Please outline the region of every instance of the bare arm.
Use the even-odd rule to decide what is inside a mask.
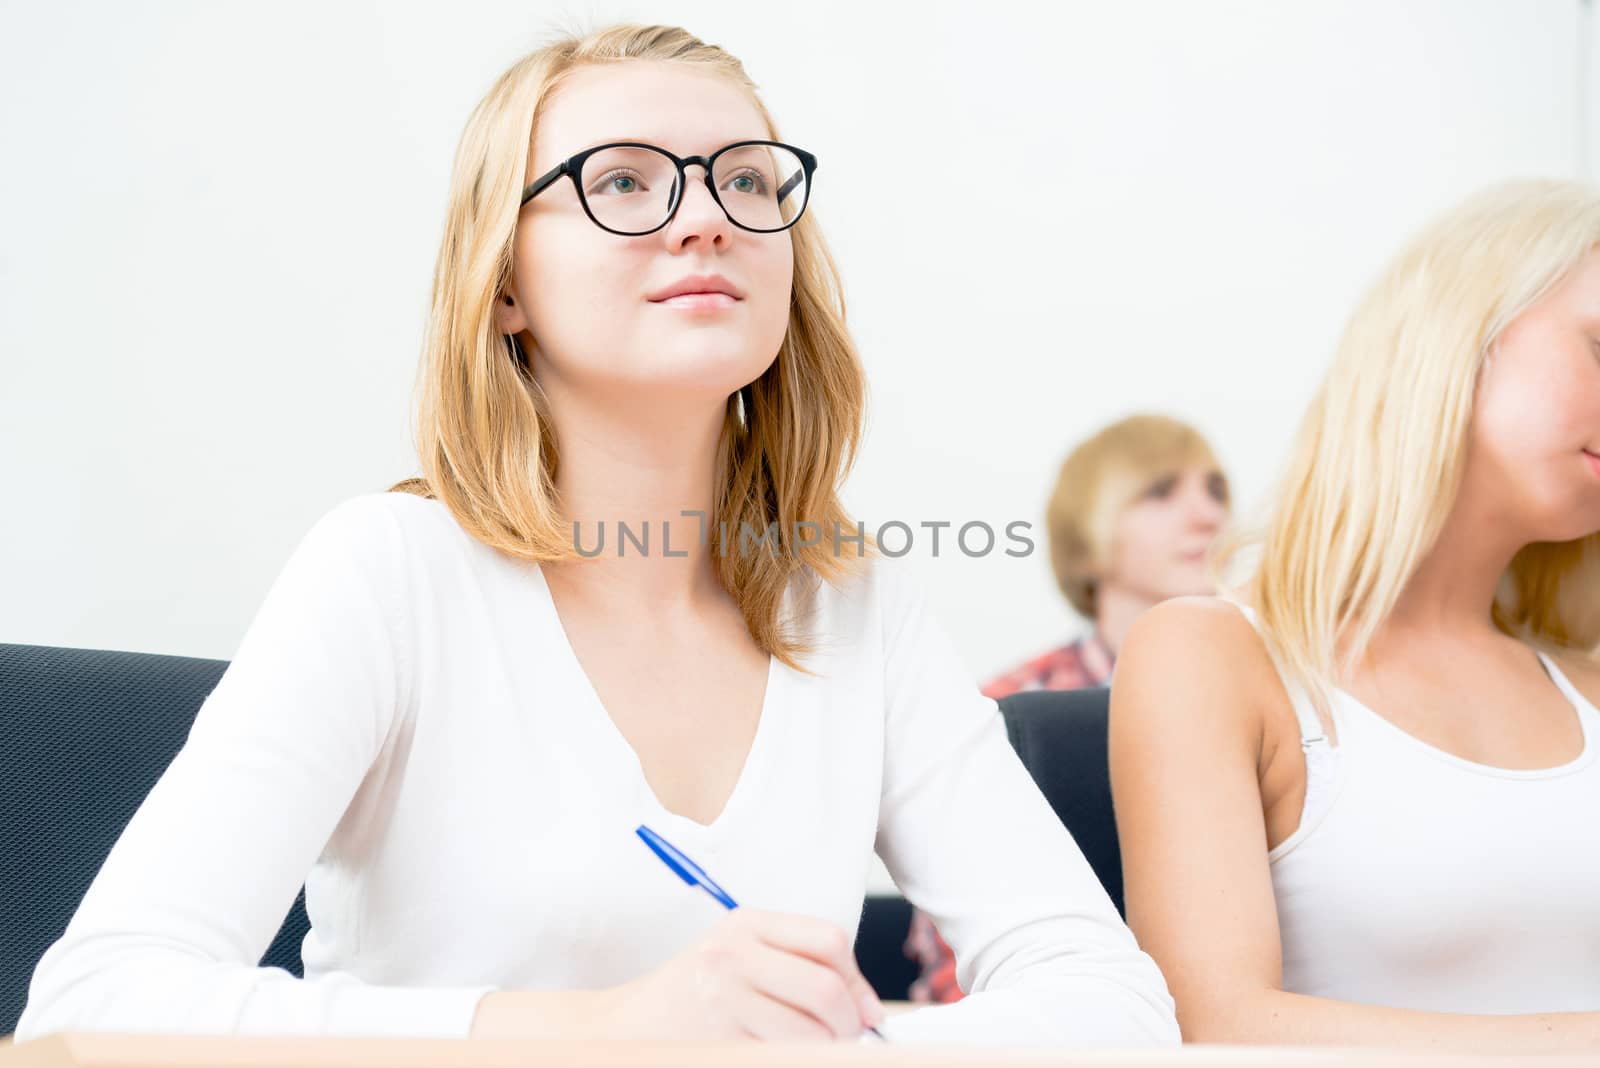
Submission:
[[[1261,778],[1278,729],[1294,723],[1287,697],[1259,636],[1233,606],[1210,599],[1184,598],[1151,608],[1131,629],[1118,662],[1110,725],[1111,774],[1124,871],[1127,918],[1142,947],[1156,959],[1168,979],[1186,1042],[1350,1044],[1482,1052],[1600,1051],[1600,1012],[1503,1016],[1459,1015],[1378,1007],[1283,992],[1279,932],[1270,870]]]

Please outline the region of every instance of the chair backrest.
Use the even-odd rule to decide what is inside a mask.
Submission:
[[[194,716],[228,664],[222,661],[132,653],[0,644],[0,918],[0,1035],[14,1031],[37,960],[61,934],[127,822],[186,740]],[[261,963],[302,975],[300,947],[309,925],[300,896]]]
[[[1002,698],[999,703],[1013,747],[1060,819],[1073,836],[1120,914],[1125,913],[1120,849],[1111,800],[1107,743],[1109,692],[1108,688],[1062,691],[1027,691]]]

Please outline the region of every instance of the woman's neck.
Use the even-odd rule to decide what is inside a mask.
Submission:
[[[573,527],[576,546],[587,559],[545,568],[561,581],[582,583],[585,595],[625,604],[665,606],[686,604],[721,595],[721,585],[704,534],[715,536],[714,489],[719,446],[724,424],[724,407],[690,413],[658,404],[643,410],[630,410],[613,402],[585,407],[572,396],[551,405],[563,414],[555,420],[559,453],[557,484],[561,510]]]
[[[1157,602],[1148,596],[1118,586],[1105,584],[1096,591],[1096,614],[1094,620],[1097,633],[1114,657],[1119,654],[1122,643],[1135,620]]]
[[[1436,541],[1408,581],[1379,633],[1392,636],[1421,633],[1437,636],[1481,636],[1494,629],[1491,612],[1499,582],[1512,558],[1529,540],[1492,496],[1470,490],[1465,484]]]

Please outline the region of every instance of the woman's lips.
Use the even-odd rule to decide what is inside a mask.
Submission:
[[[1600,475],[1600,455],[1584,449],[1584,454],[1591,468],[1596,475]]]
[[[728,294],[719,292],[697,292],[681,294],[651,302],[660,306],[699,311],[727,309],[734,306],[738,301]]]

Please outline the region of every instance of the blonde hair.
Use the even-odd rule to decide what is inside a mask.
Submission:
[[[1589,187],[1561,181],[1516,181],[1483,190],[1432,223],[1392,260],[1359,304],[1344,333],[1337,354],[1299,429],[1269,515],[1261,525],[1223,550],[1223,567],[1248,547],[1260,553],[1248,586],[1265,630],[1286,674],[1327,711],[1330,686],[1348,678],[1437,538],[1456,499],[1465,466],[1472,410],[1481,367],[1507,325],[1560,281],[1600,240],[1600,197]],[[1504,632],[1544,648],[1594,651],[1600,635],[1600,533],[1569,542],[1528,544],[1515,556],[1503,576],[1493,606],[1493,622]]]
[[[1076,447],[1064,461],[1046,509],[1046,525],[1053,570],[1061,590],[1074,609],[1090,620],[1096,615],[1098,577],[1109,564],[1114,526],[1119,515],[1155,479],[1191,465],[1216,465],[1215,455],[1202,435],[1187,424],[1163,415],[1134,415],[1106,426]]]
[[[493,307],[511,279],[513,243],[534,129],[554,92],[579,68],[638,60],[683,64],[724,77],[747,91],[774,140],[779,134],[738,59],[676,27],[621,25],[563,38],[522,57],[499,78],[471,113],[457,147],[420,371],[417,437],[422,476],[391,488],[439,499],[471,536],[506,555],[539,563],[578,559],[571,525],[560,509],[556,485],[559,456],[545,397],[514,341],[496,330]],[[802,521],[853,528],[838,498],[838,488],[854,459],[862,431],[866,381],[847,327],[840,277],[810,212],[791,229],[794,268],[788,327],[774,362],[760,378],[729,397],[717,457],[716,499],[705,529],[763,534],[776,524],[776,536],[751,551],[718,552],[715,535],[709,539],[721,582],[737,602],[754,642],[792,668],[811,645],[780,618],[784,593],[794,575],[806,567],[832,583],[844,577],[855,561],[796,535]]]

